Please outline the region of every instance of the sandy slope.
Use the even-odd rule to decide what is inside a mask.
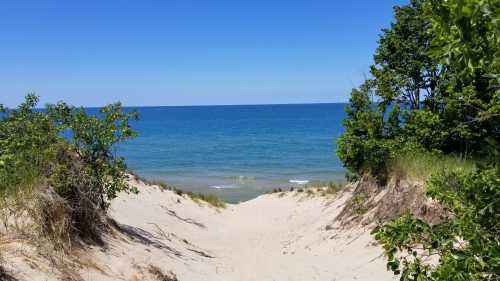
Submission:
[[[113,202],[110,213],[122,230],[106,238],[106,248],[91,247],[80,254],[78,272],[83,280],[156,280],[148,270],[152,264],[164,272],[173,271],[181,281],[212,280],[302,280],[393,280],[392,275],[385,270],[385,263],[379,247],[374,246],[368,230],[363,228],[347,230],[340,229],[334,219],[342,208],[345,200],[351,195],[347,192],[339,196],[327,198],[318,196],[309,197],[304,193],[293,193],[264,195],[249,201],[219,210],[204,204],[200,205],[190,199],[140,183],[133,183],[139,185],[140,195],[122,195]],[[33,275],[26,272],[20,276],[29,276],[31,280],[51,280],[51,273]]]

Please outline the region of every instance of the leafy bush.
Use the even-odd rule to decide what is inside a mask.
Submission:
[[[393,222],[374,229],[375,238],[383,244],[385,253],[388,258],[387,268],[402,276],[399,280],[500,280],[500,169],[496,167],[490,167],[471,172],[465,172],[460,170],[448,171],[434,176],[429,180],[427,194],[448,209],[450,213],[449,217],[442,218],[444,222],[434,225],[430,225],[411,215],[406,215]],[[425,262],[425,258],[434,256],[440,261],[435,265]]]
[[[136,191],[127,182],[126,166],[123,158],[119,158],[114,155],[112,150],[113,146],[120,142],[136,136],[135,132],[131,128],[129,122],[131,118],[137,119],[137,112],[125,113],[119,103],[111,104],[100,109],[100,116],[89,116],[83,108],[77,109],[64,103],[60,103],[56,105],[49,105],[47,110],[53,121],[59,124],[60,129],[71,136],[67,139],[69,150],[64,153],[67,160],[69,155],[73,155],[74,160],[69,163],[64,163],[63,170],[57,170],[61,173],[56,173],[53,183],[59,193],[73,192],[66,184],[71,180],[77,189],[77,185],[87,187],[92,201],[104,209],[108,206],[110,200],[114,199],[119,191]],[[78,172],[69,178],[67,173],[74,167],[75,160],[79,162]]]
[[[38,208],[50,212],[54,211],[61,215],[63,208],[69,217],[70,225],[69,229],[76,229],[80,236],[95,236],[99,224],[97,208],[105,210],[120,191],[136,191],[127,183],[124,160],[113,155],[112,147],[117,143],[135,136],[130,127],[129,120],[138,116],[135,112],[128,113],[124,111],[120,104],[112,104],[101,109],[98,116],[89,116],[83,108],[78,109],[63,103],[48,106],[43,110],[35,109],[39,98],[31,94],[26,97],[26,101],[16,109],[8,110],[3,108],[0,118],[0,194],[4,202],[8,202],[10,197],[26,189],[34,192],[33,186],[37,186],[37,190],[44,194],[37,202],[47,207]],[[44,231],[51,232],[52,215],[43,216],[39,211],[34,214],[34,220],[47,224]],[[57,203],[61,207],[57,210],[51,210],[48,205]]]
[[[26,99],[25,103],[21,104],[17,110],[11,110],[3,109],[0,121],[0,192],[6,194],[14,191],[17,187],[27,185],[36,179],[47,175],[49,165],[55,157],[55,148],[60,140],[58,129],[49,117],[45,114],[41,112],[33,111],[39,99],[33,95],[28,95]]]

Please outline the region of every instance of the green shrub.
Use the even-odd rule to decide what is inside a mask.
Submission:
[[[69,178],[63,169],[53,183],[59,193],[74,192],[70,189],[75,187],[79,188],[86,187],[92,201],[104,209],[108,206],[110,201],[116,197],[120,191],[136,191],[127,181],[126,167],[123,159],[114,155],[112,148],[118,143],[136,136],[129,123],[131,118],[136,119],[138,115],[134,112],[126,113],[118,102],[99,109],[100,116],[91,116],[82,108],[77,109],[64,103],[59,103],[55,105],[49,105],[47,109],[48,115],[70,136],[67,140],[69,150],[65,153],[73,156],[79,163],[78,171],[72,181],[72,185],[81,185],[80,187],[74,186],[68,187]],[[70,163],[64,163],[66,167],[74,165],[75,160]]]
[[[395,273],[401,276],[401,280],[500,280],[500,170],[497,166],[469,171],[457,170],[443,172],[429,179],[427,192],[428,196],[436,200],[450,211],[450,215],[443,218],[443,222],[431,225],[411,215],[406,215],[390,223],[378,227],[373,230],[376,239],[381,242],[388,260],[387,267]],[[434,256],[440,260],[434,265],[424,262],[427,256]]]
[[[123,159],[116,157],[112,150],[115,144],[135,136],[129,125],[129,120],[137,117],[136,113],[126,113],[118,102],[100,109],[99,116],[88,115],[83,108],[78,109],[65,104],[49,105],[43,110],[35,109],[39,98],[31,94],[26,97],[26,101],[16,109],[2,109],[0,120],[0,194],[3,203],[8,205],[9,199],[21,191],[40,192],[37,201],[30,205],[40,205],[39,212],[25,211],[33,214],[35,222],[48,224],[39,228],[48,233],[52,231],[54,225],[49,225],[53,220],[51,212],[67,216],[60,221],[68,220],[70,225],[67,229],[76,230],[77,235],[95,238],[100,226],[98,209],[106,210],[110,202],[121,191],[137,191],[127,183],[126,168]]]
[[[28,95],[25,102],[19,106],[17,110],[9,110],[3,109],[3,116],[0,120],[0,193],[5,194],[15,192],[17,187],[28,186],[40,177],[44,177],[48,175],[50,165],[54,160],[58,145],[61,140],[58,134],[60,130],[57,127],[47,115],[33,110],[39,100],[35,95]]]

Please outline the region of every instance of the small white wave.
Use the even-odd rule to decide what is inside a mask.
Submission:
[[[211,188],[220,189],[227,189],[238,188],[237,186],[231,185],[213,185],[215,186],[211,186]]]
[[[289,180],[290,183],[295,184],[303,185],[309,183],[309,180]]]

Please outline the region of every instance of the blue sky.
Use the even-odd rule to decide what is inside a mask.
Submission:
[[[3,0],[0,5],[0,102],[9,106],[17,105],[27,92],[35,92],[41,96],[42,103],[64,100],[75,105],[98,106],[120,99],[125,105],[186,105],[339,102],[347,101],[350,89],[361,81],[368,71],[380,29],[389,26],[392,16],[392,6],[407,2],[394,0],[334,1],[330,0],[274,1],[161,0],[147,0],[135,1],[115,0],[83,1]]]

